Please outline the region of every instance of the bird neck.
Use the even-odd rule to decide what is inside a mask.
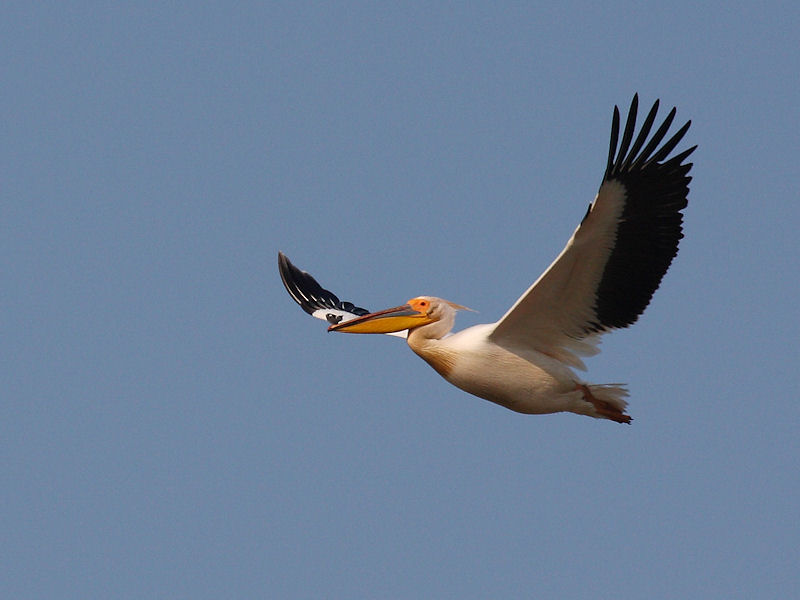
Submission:
[[[457,355],[438,339],[419,336],[414,336],[410,334],[408,338],[408,344],[414,352],[424,360],[442,376],[447,379],[454,367]]]
[[[449,332],[453,324],[439,321],[409,331],[407,342],[410,348],[419,356],[429,364],[441,375],[446,378],[453,368],[457,357],[453,351],[440,339]]]

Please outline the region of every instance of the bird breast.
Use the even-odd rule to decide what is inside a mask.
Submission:
[[[429,339],[415,339],[414,335],[409,335],[409,346],[449,382],[467,392],[519,412],[547,412],[550,408],[550,399],[572,389],[575,379],[570,370],[561,363],[547,356],[522,356],[496,344],[488,339],[488,334],[492,329],[493,325],[482,325],[467,329],[439,340]]]

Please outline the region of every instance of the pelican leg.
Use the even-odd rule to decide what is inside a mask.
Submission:
[[[590,402],[594,407],[598,415],[616,422],[630,424],[632,419],[630,416],[625,414],[620,410],[608,402],[597,398],[591,393],[589,386],[579,383],[576,387],[583,395],[584,400]]]

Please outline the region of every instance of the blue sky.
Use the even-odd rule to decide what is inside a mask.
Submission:
[[[487,598],[787,598],[798,591],[800,416],[798,397],[798,167],[800,107],[800,11],[795,3],[561,3],[557,5],[430,3],[117,4],[9,2],[0,19],[2,142],[0,146],[2,286],[0,596],[11,598]],[[299,310],[282,288],[275,263],[278,249],[345,299],[376,310],[424,293],[441,296],[480,311],[459,316],[458,327],[496,320],[558,254],[596,192],[605,165],[612,106],[626,107],[635,91],[646,107],[657,97],[693,123],[685,144],[698,144],[682,249],[647,312],[635,327],[606,337],[585,378],[594,382],[628,382],[632,427],[571,415],[523,416],[453,389],[394,337],[334,335]]]

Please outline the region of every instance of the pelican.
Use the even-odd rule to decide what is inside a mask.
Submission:
[[[660,103],[656,100],[634,140],[639,97],[634,94],[620,142],[620,109],[614,107],[607,164],[599,191],[560,255],[498,321],[451,333],[457,312],[465,307],[433,296],[418,296],[397,307],[373,312],[341,300],[307,273],[295,267],[281,251],[278,256],[280,274],[287,291],[306,312],[329,323],[328,331],[369,334],[388,334],[406,338],[409,347],[450,383],[469,393],[523,414],[570,412],[627,424],[632,420],[626,411],[628,392],[624,384],[591,384],[576,376],[575,369],[586,370],[581,357],[597,354],[600,335],[633,324],[644,311],[677,253],[689,189],[691,163],[685,162],[696,146],[669,157],[691,126],[691,120],[664,142],[676,114],[674,106],[658,129],[650,136]]]

